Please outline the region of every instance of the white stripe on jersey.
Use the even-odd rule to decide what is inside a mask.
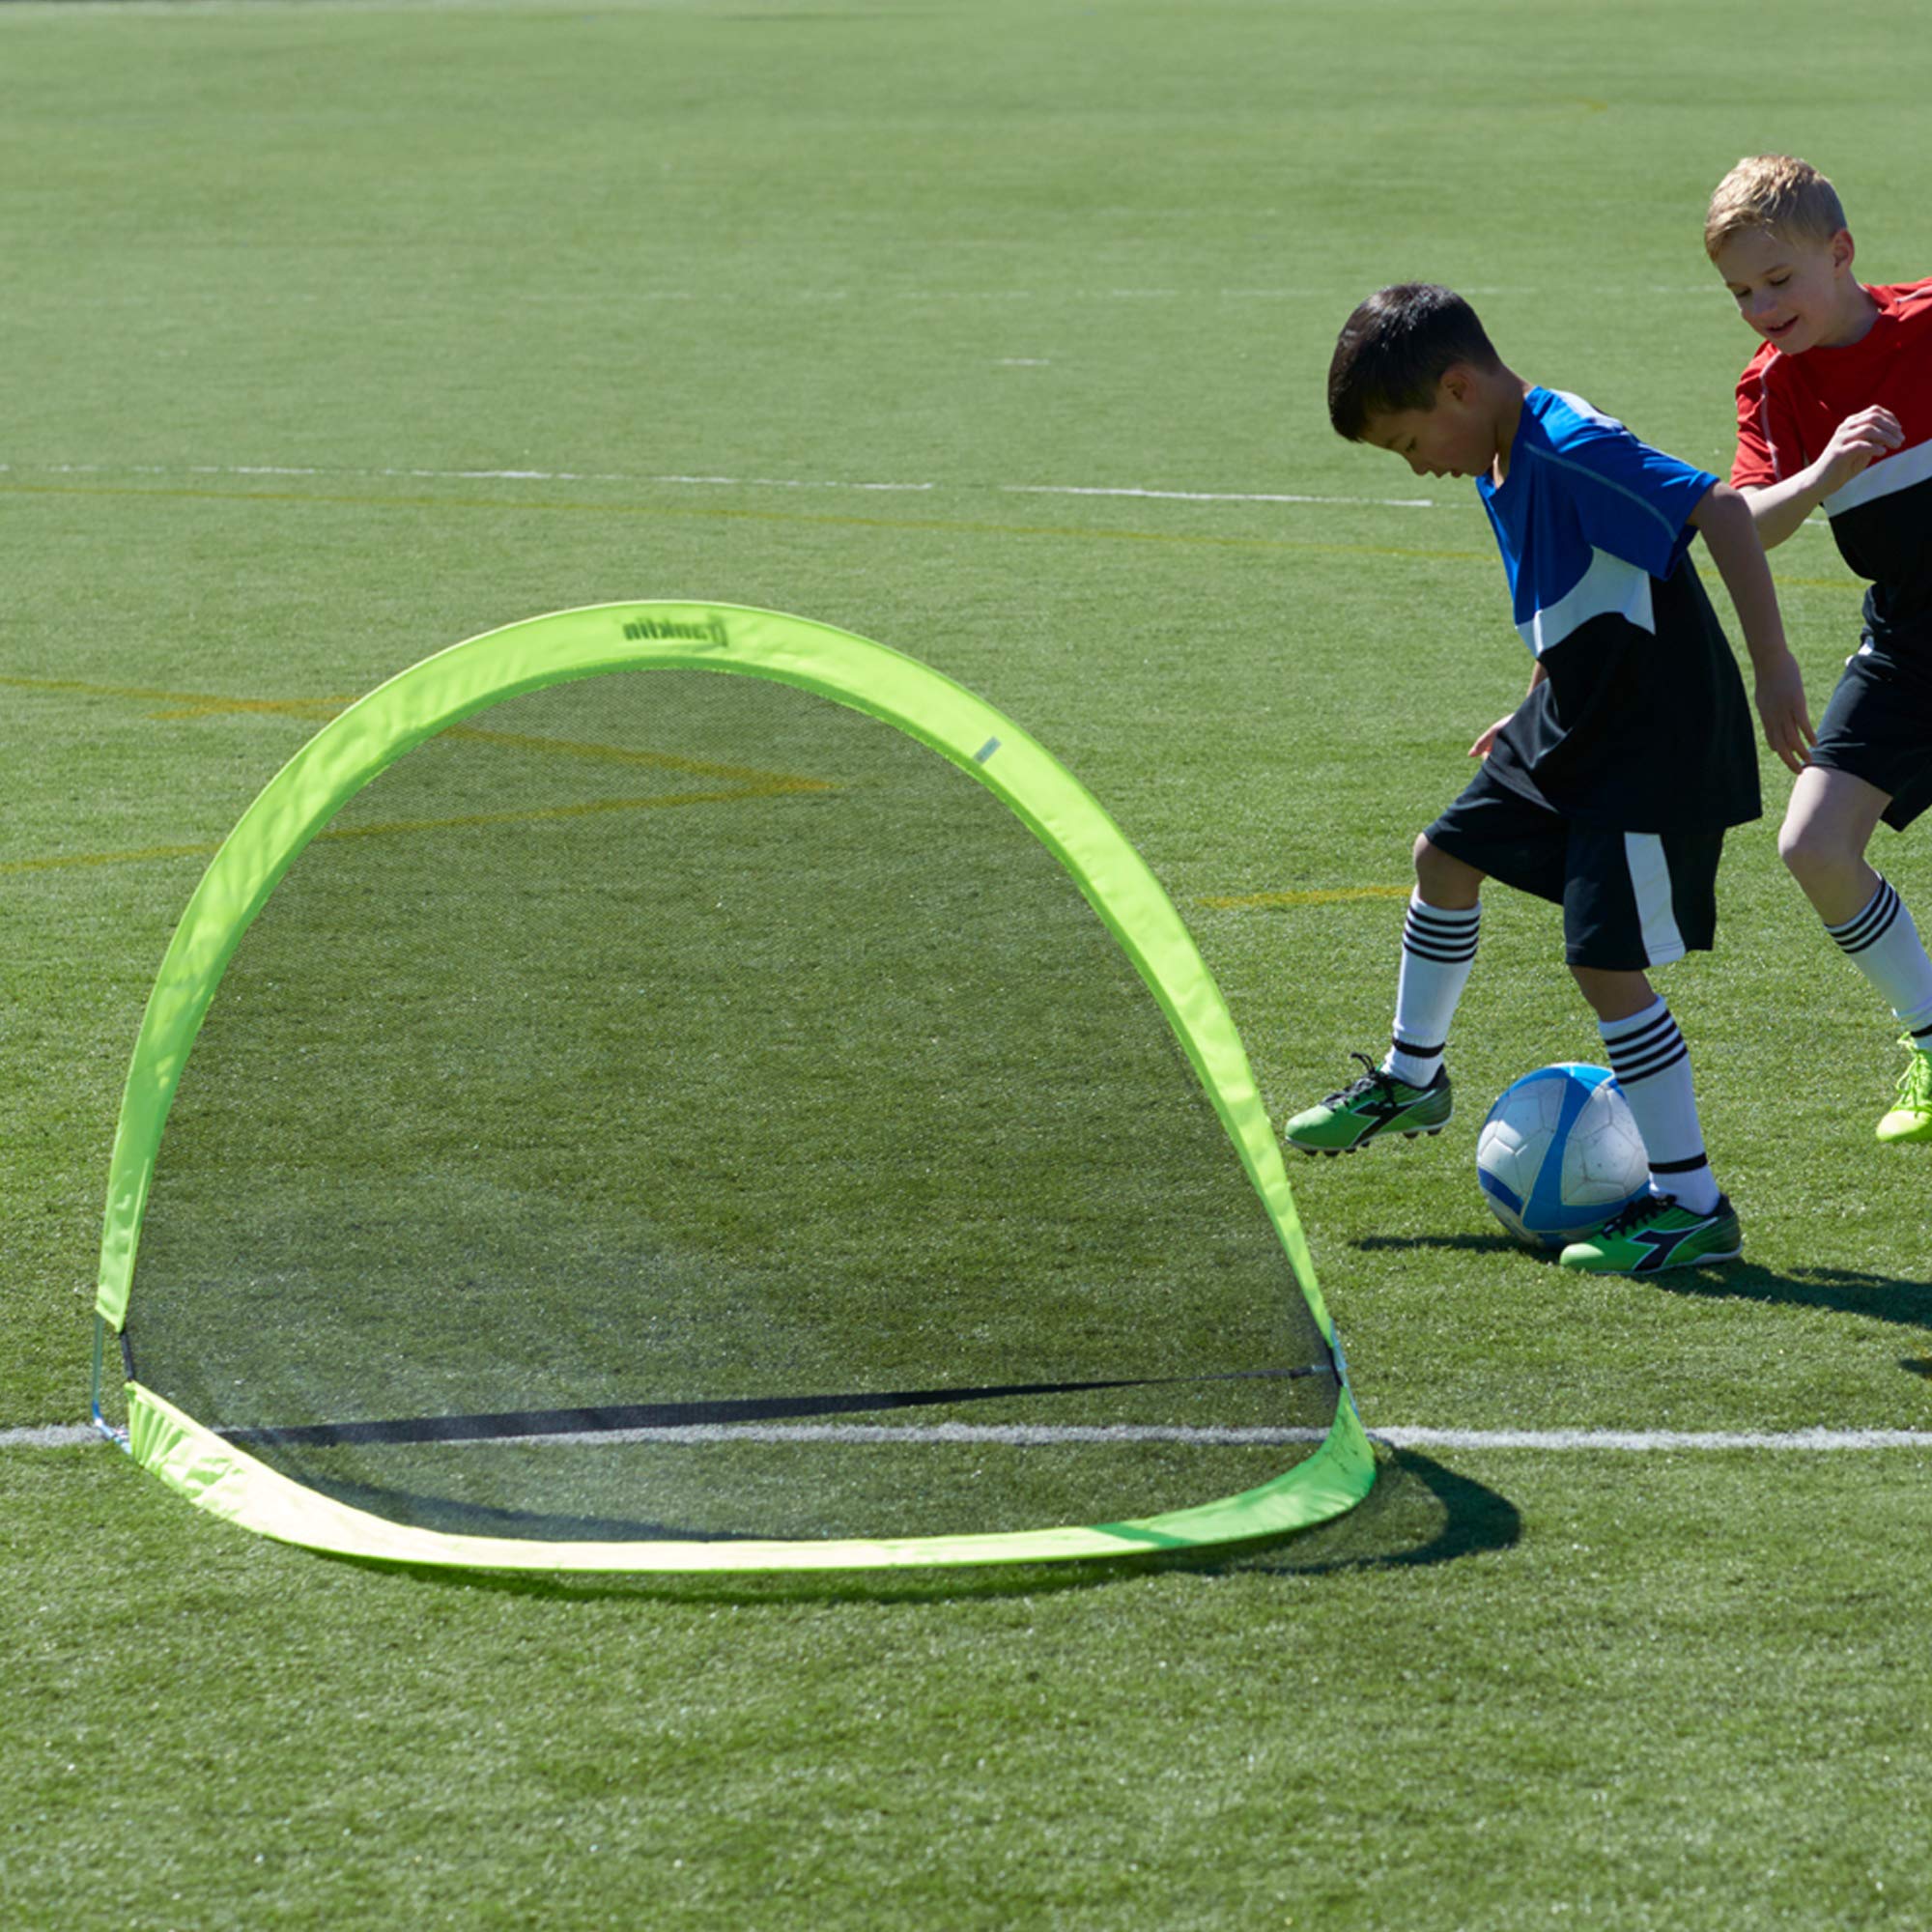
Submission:
[[[1516,627],[1534,655],[1540,656],[1594,617],[1614,612],[1642,629],[1656,634],[1650,574],[1606,551],[1596,550],[1586,573],[1567,594]]]
[[[1821,503],[1829,519],[1932,479],[1932,439],[1873,463]]]
[[[1626,832],[1624,838],[1627,867],[1636,907],[1647,965],[1658,966],[1684,957],[1688,950],[1674,917],[1670,873],[1662,839],[1659,835]]]

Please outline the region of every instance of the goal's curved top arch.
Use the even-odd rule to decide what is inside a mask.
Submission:
[[[1183,923],[1146,864],[1095,800],[1035,739],[972,693],[913,658],[831,626],[782,613],[736,606],[651,601],[566,611],[510,625],[442,650],[389,680],[327,724],[266,786],[214,857],[182,916],[148,1002],[130,1065],[111,1161],[97,1305],[101,1329],[119,1334],[128,1367],[126,1442],[136,1460],[201,1506],[260,1532],[306,1547],[373,1559],[498,1569],[704,1571],[867,1568],[1102,1557],[1242,1541],[1286,1532],[1340,1515],[1366,1494],[1374,1480],[1374,1458],[1358,1417],[1275,1141],[1232,1018]],[[1065,1331],[1040,1342],[1046,1364],[1023,1375],[999,1376],[962,1345],[956,1380],[939,1388],[773,1399],[753,1373],[724,1401],[584,1405],[581,1395],[562,1407],[518,1409],[526,1372],[498,1377],[478,1392],[497,1405],[481,1414],[450,1415],[472,1386],[469,1367],[452,1355],[441,1378],[408,1399],[427,1406],[424,1416],[410,1424],[371,1421],[368,1408],[400,1403],[393,1381],[358,1395],[334,1389],[314,1399],[325,1413],[333,1402],[361,1410],[348,1422],[287,1415],[272,1405],[328,1376],[321,1369],[278,1382],[279,1365],[299,1343],[294,1327],[313,1320],[327,1332],[317,1353],[333,1359],[362,1342],[385,1362],[409,1351],[429,1304],[389,1285],[360,1303],[353,1254],[379,1255],[402,1276],[435,1273],[441,1294],[449,1269],[409,1253],[413,1235],[397,1219],[379,1244],[364,1234],[354,1197],[370,1165],[313,1183],[299,1214],[239,1229],[230,1197],[256,1193],[243,1178],[247,1160],[273,1153],[270,1129],[231,1129],[203,1137],[221,1151],[180,1183],[181,1214],[214,1230],[185,1261],[179,1243],[167,1247],[162,1281],[151,1292],[144,1266],[163,1139],[194,1049],[232,964],[286,875],[326,832],[372,850],[390,835],[469,838],[488,821],[518,815],[482,810],[412,819],[393,815],[346,828],[331,823],[408,754],[440,740],[469,739],[492,757],[522,757],[534,746],[576,761],[678,772],[682,789],[647,798],[574,799],[522,814],[550,828],[611,817],[606,808],[682,807],[696,800],[738,800],[838,790],[840,781],[748,775],[742,757],[736,763],[586,742],[581,727],[566,735],[483,730],[466,724],[486,710],[600,679],[609,672],[642,672],[684,675],[678,690],[710,689],[724,681],[828,700],[844,720],[869,719],[926,748],[1001,802],[1033,836],[1029,850],[1044,850],[1072,880],[1165,1018],[1152,1029],[1179,1046],[1205,1097],[1245,1181],[1234,1181],[1242,1200],[1259,1203],[1267,1245],[1293,1277],[1288,1298],[1319,1360],[1254,1360],[1238,1337],[1208,1338],[1224,1320],[1203,1315],[1199,1356],[1163,1353],[1147,1376],[1122,1372],[1119,1351],[1088,1358],[1065,1337],[1114,1328],[1166,1345],[1190,1323],[1134,1315],[1125,1302],[1070,1305]],[[769,1420],[923,1406],[956,1416],[948,1404],[988,1397],[1007,1403],[1043,1391],[1092,1405],[1094,1390],[1248,1387],[1269,1378],[1325,1378],[1329,1392],[1317,1426],[1269,1430],[1187,1423],[1180,1435],[1275,1445],[1299,1436],[1306,1453],[1293,1465],[1208,1499],[1177,1501],[1107,1521],[1065,1521],[1040,1528],[1002,1524],[931,1534],[758,1534],[757,1527],[692,1528],[689,1510],[668,1529],[659,1510],[644,1519],[612,1508],[590,1475],[569,1514],[543,1520],[536,1534],[521,1533],[540,1517],[521,1490],[469,1492],[486,1456],[464,1457],[456,1442],[508,1439],[523,1467],[544,1443],[585,1430],[626,1442],[660,1445],[693,1423],[725,1423],[702,1438],[721,1457],[793,1453],[800,1428]],[[208,1345],[220,1369],[180,1365],[164,1377],[147,1374],[149,1299],[155,1299],[162,1354],[183,1365],[204,1346],[181,1341],[198,1322],[205,1335],[258,1335],[286,1307],[292,1330],[248,1351],[225,1340]],[[1001,1440],[1090,1443],[1078,1453],[1112,1456],[1114,1442],[1141,1445],[1160,1433],[1141,1422],[1102,1419],[1029,1435],[1016,1423]],[[731,1307],[794,1308],[799,1287],[788,1278],[779,1292],[781,1241],[733,1280]],[[331,1465],[329,1455],[373,1452],[370,1442],[413,1443],[411,1454],[442,1456],[444,1473],[394,1483],[368,1463]],[[557,1204],[559,1182],[551,1175],[543,1192],[525,1195],[478,1238],[493,1258],[510,1251],[538,1204]],[[624,1248],[624,1267],[688,1294],[678,1244],[669,1237],[644,1261],[637,1244]],[[473,1177],[464,1183],[450,1221],[483,1229],[504,1189],[489,1196]],[[274,1260],[305,1245],[350,1256],[325,1283],[298,1278],[303,1268]],[[865,1439],[896,1455],[913,1432],[876,1429]],[[235,1056],[232,1080],[261,1079],[261,1067],[287,1064]],[[793,1232],[818,1210],[788,1198],[781,1216]],[[610,1224],[628,1239],[640,1216],[634,1198]],[[1081,1080],[1062,1080],[1054,1107],[1079,1106]],[[1199,1226],[1218,1241],[1227,1213],[1205,1208]],[[948,1318],[961,1336],[989,1326],[963,1310]],[[248,997],[272,1006],[288,974],[279,968],[261,982],[276,990]],[[1024,1012],[1047,1001],[1033,966],[1034,986],[1013,1010]],[[887,794],[867,777],[845,785],[847,795]],[[867,1332],[897,1347],[895,1316]],[[577,1321],[579,1328],[610,1330],[609,1309]],[[643,1082],[629,1079],[611,1107],[632,1103]],[[1016,1208],[1014,1227],[1058,1226]],[[311,961],[319,949],[312,937],[286,957]],[[598,1251],[598,1267],[612,1268],[613,1234]],[[784,1359],[798,1363],[811,1350],[795,1336]],[[903,801],[888,804],[893,829],[907,822]],[[688,1377],[676,1384],[681,1395],[714,1386]],[[531,1295],[505,1290],[505,1306],[528,1307]],[[824,894],[807,879],[798,888],[802,904]],[[430,824],[469,829],[419,836],[411,829]],[[395,1051],[407,1051],[412,1037],[397,1031],[389,1037]],[[706,1480],[719,1490],[741,1477],[715,1472]],[[898,968],[875,963],[867,970],[889,981]],[[764,1447],[749,1450],[730,1431],[736,1426]],[[1105,1139],[1112,1130],[1080,1126],[1084,1140]],[[376,902],[377,887],[363,884],[356,904]],[[444,939],[439,957],[462,953],[462,943]],[[760,723],[751,742],[772,742],[771,727]],[[733,1418],[763,1419],[764,1437]],[[1223,1255],[1212,1264],[1223,1276],[1237,1265]],[[741,1331],[750,1336],[770,1323],[757,1316]],[[935,850],[954,850],[951,835],[940,835]],[[698,1104],[686,1095],[676,1105],[687,1115]],[[338,1064],[370,1058],[365,1045]],[[1155,1307],[1179,1307],[1179,1290]],[[381,1154],[393,1180],[397,1155]],[[788,885],[804,861],[782,867]],[[342,994],[345,1011],[355,997],[354,983]],[[748,1019],[740,1014],[729,1031],[742,1034]],[[733,831],[739,842],[766,833]],[[890,1363],[873,1378],[895,1379]]]

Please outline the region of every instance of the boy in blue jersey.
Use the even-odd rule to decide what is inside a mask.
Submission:
[[[1406,919],[1391,1052],[1351,1086],[1287,1122],[1286,1139],[1308,1154],[1350,1152],[1382,1133],[1435,1133],[1451,1118],[1446,1036],[1476,953],[1482,884],[1491,877],[1563,906],[1567,962],[1588,1003],[1651,1159],[1651,1192],[1591,1237],[1563,1249],[1562,1264],[1593,1272],[1646,1273],[1734,1259],[1743,1249],[1739,1220],[1709,1167],[1683,1037],[1646,971],[1713,944],[1716,876],[1725,830],[1761,814],[1750,713],[1732,653],[1687,552],[1701,533],[1736,609],[1755,671],[1756,700],[1769,745],[1796,772],[1813,733],[1749,506],[1716,477],[1653,449],[1576,397],[1528,384],[1504,365],[1468,303],[1442,287],[1403,284],[1370,297],[1344,327],[1329,372],[1329,411],[1338,434],[1400,455],[1418,475],[1472,477],[1501,549],[1518,629],[1535,661],[1525,700],[1475,740],[1478,776],[1414,844],[1416,884]]]

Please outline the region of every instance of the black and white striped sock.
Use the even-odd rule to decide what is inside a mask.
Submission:
[[[1649,1159],[1653,1192],[1673,1194],[1691,1212],[1709,1212],[1719,1197],[1708,1161],[1695,1104],[1688,1048],[1664,1002],[1660,998],[1638,1014],[1599,1025],[1612,1069],[1644,1142]]]
[[[1850,922],[1825,927],[1835,943],[1885,997],[1895,1014],[1921,1043],[1932,1041],[1932,964],[1910,912],[1892,887],[1881,876],[1874,897]]]
[[[1460,911],[1433,908],[1412,893],[1405,922],[1402,956],[1391,1048],[1383,1068],[1413,1087],[1428,1087],[1441,1066],[1449,1026],[1472,968],[1479,939],[1480,905]]]

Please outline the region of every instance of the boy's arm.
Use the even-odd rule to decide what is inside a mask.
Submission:
[[[1801,671],[1786,642],[1773,582],[1750,504],[1737,492],[1719,482],[1707,491],[1688,519],[1701,532],[1737,612],[1754,670],[1756,701],[1768,745],[1794,773],[1804,769],[1805,751],[1815,738],[1805,702]]]
[[[1800,527],[1813,509],[1868,467],[1872,461],[1902,444],[1904,433],[1890,411],[1875,405],[1847,418],[1836,428],[1823,454],[1811,465],[1773,484],[1742,489],[1762,544],[1767,550],[1784,541]]]

